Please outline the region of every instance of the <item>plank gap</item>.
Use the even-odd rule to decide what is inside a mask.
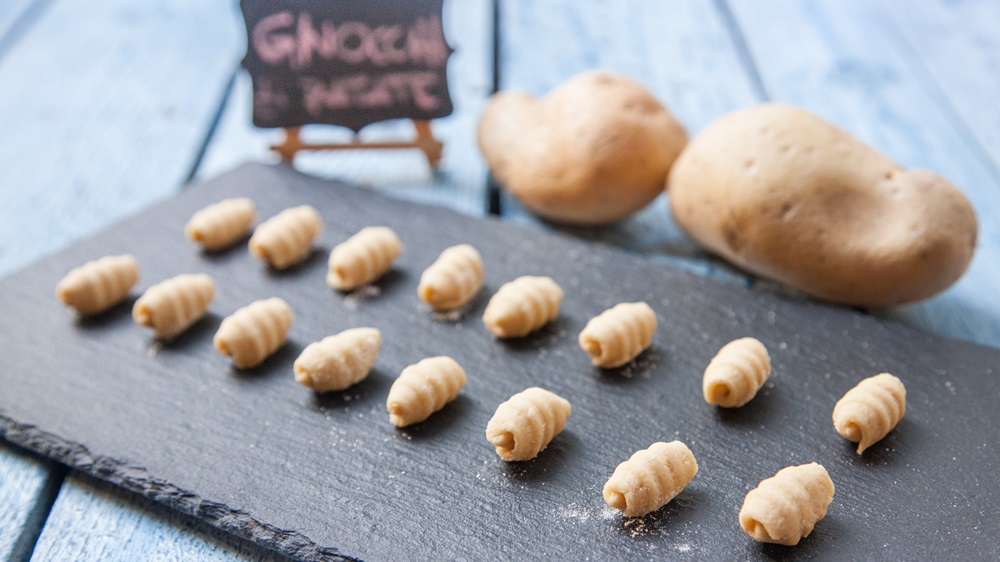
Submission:
[[[17,16],[5,34],[0,39],[0,60],[4,57],[13,45],[17,43],[19,39],[25,35],[41,17],[54,0],[35,0],[26,7],[21,14]]]
[[[47,461],[49,465],[48,476],[14,544],[9,558],[11,562],[19,561],[28,562],[32,557],[38,540],[40,536],[68,472],[68,468],[64,465],[53,462]]]
[[[747,74],[754,92],[761,102],[771,100],[769,96],[751,51],[741,28],[735,18],[728,4],[728,0],[714,0],[714,4],[723,24],[730,33],[736,53]]]
[[[183,182],[183,186],[189,185],[196,177],[209,147],[222,120],[229,99],[232,94],[235,84],[237,75],[240,71],[240,67],[238,66],[231,71],[228,81],[221,94],[217,109],[209,123],[203,139],[197,149],[191,166]]]
[[[501,39],[500,0],[492,0],[492,30],[493,34],[492,53],[492,60],[493,70],[492,74],[491,95],[499,92],[501,80],[501,55],[502,43]],[[486,212],[490,215],[502,216],[502,206],[501,187],[490,171],[487,168]]]

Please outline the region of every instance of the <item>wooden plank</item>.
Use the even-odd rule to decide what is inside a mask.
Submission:
[[[992,0],[968,0],[961,2],[934,0],[921,2],[918,10],[904,3],[882,0],[881,7],[888,14],[891,24],[884,26],[889,30],[901,33],[907,47],[915,52],[921,64],[918,70],[926,71],[929,80],[934,83],[928,86],[931,94],[938,90],[946,99],[946,104],[955,111],[955,118],[977,139],[991,159],[993,168],[1000,168],[1000,88],[1000,32],[997,27],[1000,17],[1000,4]]]
[[[4,165],[0,172],[0,222],[0,275],[14,270],[32,260],[173,193],[187,177],[239,55],[239,24],[234,3],[111,0],[107,2],[56,2],[0,60],[0,120],[11,134],[0,136]]]
[[[501,28],[500,75],[502,89],[518,89],[540,96],[579,72],[597,68],[623,73],[645,84],[693,134],[721,113],[757,102],[751,81],[741,63],[730,35],[712,1],[672,2],[640,0],[582,5],[571,0],[505,0],[500,5]],[[534,217],[505,192],[501,204],[504,218],[523,225],[532,225],[604,242],[700,272],[734,272],[720,261],[710,257],[679,229],[670,216],[667,197],[661,196],[649,206],[622,223],[602,228],[575,228],[551,225]],[[741,273],[732,273],[730,278],[746,280]]]
[[[0,355],[0,429],[8,438],[286,552],[316,556],[343,553],[367,559],[643,558],[692,552],[703,558],[768,559],[776,551],[754,544],[736,525],[736,512],[748,488],[783,465],[817,460],[828,468],[838,488],[829,516],[795,552],[802,557],[860,559],[882,551],[891,559],[1000,556],[1000,496],[992,470],[1000,458],[987,437],[996,433],[1000,351],[938,337],[837,307],[797,302],[678,271],[596,245],[393,199],[300,175],[284,167],[248,166],[198,187],[0,283],[0,332],[7,334],[10,352]],[[78,322],[51,297],[51,283],[85,256],[134,250],[146,274],[142,286],[181,271],[206,271],[214,276],[220,289],[209,316],[172,344],[157,344],[130,320],[127,304],[93,320]],[[314,204],[327,220],[315,259],[283,274],[271,273],[240,247],[219,256],[205,257],[179,236],[178,226],[205,203],[238,194],[254,197],[266,217],[291,202]],[[604,506],[599,489],[616,463],[658,439],[688,441],[702,468],[689,489],[667,508],[641,520],[624,520]],[[530,385],[541,385],[568,397],[575,407],[566,430],[534,461],[512,465],[499,460],[481,432],[499,402]],[[384,340],[375,370],[365,382],[345,392],[319,396],[294,382],[290,366],[304,345],[343,328],[367,325],[381,328]],[[908,409],[902,425],[862,457],[831,429],[831,405],[860,378],[882,371],[898,373],[908,384]],[[211,347],[211,336],[223,316],[255,297],[283,296],[297,313],[288,345],[254,371],[235,372]],[[401,431],[389,425],[383,403],[392,379],[407,363],[442,352],[455,356],[471,376],[459,400],[424,424]],[[523,273],[549,273],[566,286],[567,296],[555,325],[523,341],[498,342],[479,321],[488,294],[503,282]],[[703,404],[700,371],[724,341],[753,333],[772,349],[773,383],[748,408],[726,413]],[[577,346],[575,335],[592,316],[618,301],[650,301],[662,321],[652,349],[626,368],[600,372]],[[407,245],[393,272],[362,297],[336,293],[324,285],[325,249],[375,220],[390,223]],[[456,318],[439,319],[420,306],[415,293],[420,271],[444,248],[458,241],[476,245],[487,263],[486,292]],[[59,355],[40,349],[38,332],[61,342]],[[894,494],[902,486],[920,494]]]
[[[296,158],[296,168],[312,174],[358,183],[399,198],[446,206],[471,215],[482,215],[485,208],[485,166],[475,144],[475,126],[483,103],[490,90],[492,75],[492,5],[490,0],[449,1],[444,4],[444,22],[446,38],[455,51],[449,63],[449,85],[455,108],[453,115],[432,122],[435,135],[445,143],[444,156],[437,173],[428,167],[423,154],[417,150],[387,150],[335,151],[304,153]],[[226,107],[218,128],[212,138],[197,174],[200,179],[209,178],[248,160],[277,162],[266,146],[281,139],[280,130],[254,128],[250,121],[251,88],[249,76],[241,71],[226,101]],[[413,124],[405,120],[372,124],[361,131],[360,139],[370,142],[386,141],[414,137]],[[352,132],[342,127],[312,126],[304,128],[303,135],[313,142],[348,142]]]
[[[139,560],[180,561],[240,561],[275,562],[285,557],[215,528],[201,521],[135,494],[80,474],[75,474],[66,480],[59,494],[48,522],[38,540],[33,556],[34,560],[93,560],[129,562]]]
[[[0,442],[0,506],[4,506],[0,510],[0,560],[16,560],[30,553],[30,538],[36,534],[40,524],[38,509],[47,482],[50,477],[50,463],[1,441]]]
[[[912,53],[893,33],[885,33],[886,20],[878,5],[862,0],[832,0],[804,3],[769,0],[764,2],[736,0],[731,4],[768,92],[774,99],[803,106],[831,120],[906,166],[932,168],[952,180],[970,197],[980,220],[980,241],[970,269],[958,283],[941,295],[919,304],[876,312],[881,315],[895,317],[942,334],[1000,346],[1000,301],[995,297],[995,281],[1000,273],[1000,223],[994,220],[1000,213],[1000,180],[982,158],[977,142],[952,120],[952,111],[942,106],[940,97],[920,77]]]

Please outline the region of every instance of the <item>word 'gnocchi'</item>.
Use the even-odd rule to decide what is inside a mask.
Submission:
[[[472,245],[462,244],[447,248],[440,255],[438,259],[423,272],[418,287],[418,293],[421,299],[436,310],[448,310],[457,308],[467,303],[478,293],[484,282],[484,266],[479,252]]]
[[[532,459],[545,449],[552,439],[562,431],[571,412],[571,406],[569,401],[545,389],[533,387],[520,392],[498,406],[486,429],[487,440],[494,446],[498,455],[505,461],[520,461]]]
[[[132,255],[119,255],[100,258],[73,269],[56,285],[56,296],[61,302],[75,309],[78,314],[86,316],[102,312],[124,300],[132,286],[137,282],[139,275],[138,263]]]
[[[706,402],[724,407],[740,407],[749,402],[763,385],[771,371],[771,363],[767,348],[758,340],[750,336],[732,341],[722,347],[706,368],[703,379],[703,394]]]
[[[296,360],[293,367],[296,381],[319,392],[343,390],[365,379],[374,365],[381,345],[381,334],[378,329],[367,327],[346,330],[313,343],[306,347]]]
[[[793,546],[811,533],[816,523],[825,516],[836,489],[825,468],[816,462],[802,465],[783,468],[772,477],[761,481],[758,486],[747,494],[738,516],[741,527],[752,538],[757,541]]]
[[[213,339],[214,346],[220,354],[232,357],[234,366],[242,369],[257,366],[284,344],[294,316],[290,307],[283,299],[274,297],[256,301],[238,310],[223,321]]]
[[[398,235],[389,227],[366,227],[331,251],[328,264],[327,284],[331,287],[343,291],[351,290],[375,280],[387,272],[396,258],[401,254],[403,247]]]
[[[681,492],[698,472],[698,465],[692,452],[682,441],[656,442],[648,448],[636,452],[627,460],[619,464],[603,488],[603,497],[608,505],[623,512],[625,516],[641,516],[658,509],[669,502]]]
[[[215,284],[212,278],[205,274],[183,274],[161,282],[147,289],[143,295],[135,302],[132,314],[135,321],[141,325],[153,328],[156,339],[168,340],[174,338],[192,325],[204,315],[215,294]]]
[[[284,210],[257,227],[249,242],[249,250],[255,256],[279,270],[285,269],[304,260],[310,255],[313,242],[322,229],[322,219],[317,210],[308,204]]]
[[[188,239],[201,245],[206,251],[217,251],[228,247],[242,239],[249,229],[255,217],[255,206],[252,200],[244,197],[227,199],[214,203],[196,212],[185,225],[185,234]]]
[[[651,345],[653,335],[657,326],[656,314],[644,301],[634,303],[620,303],[591,319],[580,334],[578,341],[581,348],[591,356],[593,365],[607,368],[621,366],[631,361]]]
[[[482,319],[488,330],[498,338],[511,338],[525,336],[539,329],[557,316],[564,293],[560,286],[549,277],[522,276],[501,286],[495,295],[489,301]]]
[[[835,428],[839,434],[850,441],[858,443],[857,454],[861,454],[866,449],[886,436],[895,427],[905,414],[906,404],[906,389],[900,379],[888,373],[883,373],[863,380],[843,396],[836,404],[833,411],[833,420]]]
[[[455,399],[466,381],[466,373],[453,358],[445,356],[438,356],[424,359],[405,368],[390,389],[387,401],[387,408],[390,415],[390,422],[397,427],[403,427],[423,421]]]

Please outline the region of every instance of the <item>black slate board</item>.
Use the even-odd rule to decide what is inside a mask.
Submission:
[[[448,559],[814,558],[869,559],[997,558],[1000,554],[1000,496],[997,442],[1000,351],[948,340],[842,309],[788,300],[668,269],[616,250],[386,198],[277,167],[248,165],[201,185],[1,282],[0,431],[4,438],[158,500],[285,553],[310,558],[339,554],[371,560]],[[172,344],[160,345],[130,319],[130,302],[94,319],[78,320],[54,300],[53,287],[69,268],[97,256],[128,251],[137,256],[143,271],[137,292],[175,273],[206,271],[220,287],[208,317]],[[327,223],[313,257],[284,274],[267,270],[240,246],[218,256],[203,255],[181,237],[182,226],[192,212],[222,197],[252,196],[265,218],[290,205],[309,203],[320,209]],[[796,548],[756,544],[739,529],[736,516],[745,492],[783,466],[812,461],[826,465],[838,489],[826,519]],[[701,472],[670,505],[644,518],[625,520],[604,505],[600,491],[615,465],[656,440],[685,440],[697,457]],[[574,409],[565,431],[534,461],[510,464],[500,461],[483,437],[486,424],[499,402],[532,384],[548,388],[570,399]],[[319,396],[294,382],[290,366],[305,344],[361,324],[381,328],[385,344],[370,378],[346,392]],[[829,415],[836,400],[859,380],[884,370],[900,375],[908,387],[908,414],[894,432],[860,458],[833,430]],[[257,369],[237,373],[212,348],[210,339],[223,317],[249,301],[274,295],[287,299],[297,315],[286,347]],[[559,281],[568,293],[559,319],[539,334],[517,342],[496,342],[479,322],[488,297],[501,283],[523,274],[549,274]],[[436,354],[452,354],[466,369],[470,380],[457,400],[426,423],[401,431],[390,426],[383,402],[393,379],[404,366]],[[647,300],[661,318],[653,347],[630,366],[609,372],[593,368],[574,340],[587,319],[619,301]],[[775,372],[756,400],[738,410],[719,410],[702,402],[699,386],[704,365],[725,341],[754,334],[770,348]],[[388,224],[400,234],[407,248],[392,272],[364,297],[333,292],[323,284],[327,251],[361,227]],[[420,273],[445,247],[462,241],[479,247],[487,265],[486,289],[459,320],[435,317],[419,303],[415,290]]]

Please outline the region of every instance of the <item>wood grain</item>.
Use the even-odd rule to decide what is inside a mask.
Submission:
[[[98,3],[55,2],[6,54],[0,67],[0,121],[13,134],[0,135],[0,154],[4,155],[0,184],[8,187],[0,191],[0,274],[5,273],[175,192],[187,176],[239,55],[239,25],[232,2],[111,1]]]
[[[35,2],[35,0],[10,0],[0,4],[0,45],[9,44],[8,37],[12,32],[17,33],[15,27],[18,22],[28,11]],[[0,47],[0,56],[4,50]]]
[[[5,443],[0,443],[0,506],[4,506],[0,510],[0,560],[14,560],[31,553],[31,545],[26,543],[31,539],[24,534],[31,534],[42,522],[34,520],[40,515],[44,521],[44,513],[37,513],[38,504],[42,499],[42,493],[47,481],[50,477],[50,463]]]
[[[341,553],[368,559],[575,557],[612,558],[695,553],[700,556],[764,559],[781,553],[748,540],[734,518],[744,493],[783,465],[817,460],[826,466],[839,489],[828,516],[795,552],[796,556],[862,558],[876,552],[900,559],[945,556],[996,558],[1000,520],[991,469],[1000,459],[988,439],[998,424],[992,403],[999,390],[998,351],[942,338],[839,308],[797,302],[664,268],[608,248],[392,200],[276,168],[248,166],[184,194],[0,283],[0,329],[9,335],[11,352],[0,356],[0,424],[5,437],[276,549],[315,556]],[[221,287],[209,317],[172,345],[159,346],[129,320],[127,306],[82,324],[52,299],[50,287],[72,262],[125,247],[133,250],[146,270],[145,285],[180,271],[209,271]],[[266,215],[292,202],[314,204],[328,220],[316,259],[283,275],[267,271],[241,248],[208,260],[178,234],[185,218],[208,202],[236,194],[251,195]],[[654,441],[678,438],[689,444],[702,468],[692,485],[665,509],[643,519],[625,521],[603,506],[599,489],[617,463]],[[566,429],[536,461],[510,465],[498,460],[481,432],[497,404],[530,385],[541,385],[567,397],[575,407]],[[350,326],[380,327],[385,341],[373,375],[349,391],[320,396],[293,382],[291,363],[305,344]],[[211,349],[210,337],[222,316],[251,300],[274,294],[286,298],[298,315],[287,347],[257,370],[237,373]],[[908,386],[908,416],[884,441],[860,458],[831,428],[831,405],[859,379],[883,370],[898,374]],[[498,343],[479,323],[488,292],[521,273],[552,274],[568,291],[556,324],[523,342]],[[402,432],[389,425],[383,402],[394,375],[417,359],[446,352],[470,373],[461,397],[424,424]],[[650,301],[662,320],[652,348],[630,367],[603,373],[590,366],[574,337],[590,317],[620,300]],[[392,226],[408,246],[392,274],[377,285],[377,296],[341,295],[324,286],[325,250],[375,220]],[[700,371],[723,343],[749,332],[771,348],[775,374],[750,407],[722,412],[700,401]],[[487,262],[487,293],[457,320],[435,319],[414,295],[419,273],[443,248],[458,241],[476,244]],[[33,334],[43,332],[61,342],[59,354],[43,353]]]
[[[961,2],[934,0],[921,3],[918,9],[887,0],[883,0],[880,5],[889,18],[884,27],[888,33],[901,33],[905,47],[913,51],[921,64],[915,70],[923,74],[932,93],[936,91],[944,98],[943,103],[954,111],[950,116],[955,128],[974,136],[991,160],[994,171],[1000,168],[1000,107],[996,102],[1000,97],[1000,37],[997,33],[996,22],[1000,21],[1000,4],[989,0],[968,0]]]
[[[475,125],[483,103],[490,90],[492,62],[492,13],[490,0],[447,1],[444,6],[444,22],[446,38],[455,51],[449,63],[449,85],[455,108],[453,115],[432,122],[435,136],[445,143],[444,156],[437,172],[429,168],[423,154],[417,150],[382,150],[305,152],[296,157],[296,168],[318,176],[336,178],[364,185],[397,198],[441,205],[472,215],[485,213],[485,166],[474,142]],[[206,179],[249,160],[268,162],[278,161],[267,149],[270,143],[280,140],[279,130],[253,128],[250,121],[251,90],[249,77],[241,71],[228,97],[220,125],[209,144],[196,177]],[[411,122],[397,120],[370,125],[361,131],[360,138],[368,142],[388,141],[411,138],[415,135]],[[312,142],[349,142],[352,134],[347,128],[322,126],[306,126],[302,135]]]
[[[139,560],[156,560],[164,562],[209,561],[236,561],[275,562],[285,557],[215,528],[199,520],[180,513],[136,494],[77,473],[67,479],[60,492],[49,519],[34,550],[33,560],[92,560],[129,562]]]

